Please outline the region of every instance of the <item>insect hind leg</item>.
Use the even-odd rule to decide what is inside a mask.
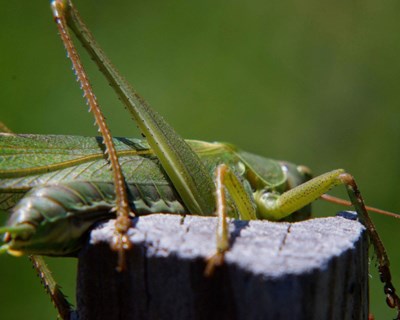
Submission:
[[[72,17],[71,12],[73,8],[71,1],[65,0],[51,0],[51,7],[54,19],[58,28],[60,37],[65,47],[68,56],[72,63],[73,69],[80,84],[90,111],[93,115],[95,119],[95,123],[102,137],[105,148],[104,154],[107,158],[110,164],[112,170],[116,196],[116,211],[117,215],[116,228],[117,233],[111,246],[112,249],[118,252],[119,256],[117,270],[121,271],[125,269],[125,251],[131,247],[127,233],[130,227],[130,214],[134,214],[130,210],[125,181],[112,138],[111,134],[99,105],[93,91],[87,75],[69,32],[68,24]]]
[[[353,176],[348,173],[344,173],[339,176],[339,178],[346,187],[347,192],[352,203],[360,217],[361,221],[365,226],[377,256],[379,266],[378,268],[380,276],[380,280],[384,285],[384,291],[386,295],[386,301],[389,307],[393,308],[397,308],[397,315],[396,319],[400,320],[400,299],[391,281],[390,263],[383,243],[366,209],[363,199]]]

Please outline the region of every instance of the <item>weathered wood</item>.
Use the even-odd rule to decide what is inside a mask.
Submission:
[[[127,255],[128,270],[121,273],[114,271],[117,264],[116,254],[110,251],[108,244],[113,232],[113,222],[108,222],[91,232],[91,242],[82,251],[79,258],[77,305],[80,319],[219,319],[368,319],[368,260],[366,235],[362,224],[340,217],[320,218],[297,223],[274,223],[266,221],[232,221],[230,225],[232,248],[226,255],[226,264],[220,268],[209,279],[203,276],[205,258],[215,251],[215,218],[209,217],[187,216],[184,220],[180,216],[155,214],[134,219],[135,228],[129,232],[135,248]]]

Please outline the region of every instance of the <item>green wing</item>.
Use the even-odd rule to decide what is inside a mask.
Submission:
[[[0,134],[0,209],[7,209],[11,207],[30,189],[35,186],[50,183],[76,181],[92,181],[113,182],[111,171],[103,153],[101,138],[95,137],[64,136],[50,135],[32,135]],[[114,140],[127,183],[152,183],[156,185],[169,184],[168,180],[161,169],[158,161],[144,141],[138,139],[116,138]]]
[[[0,209],[7,210],[13,206],[28,191],[35,186],[52,183],[76,181],[113,182],[111,171],[103,153],[103,145],[100,137],[90,137],[55,135],[40,135],[0,133]],[[162,168],[157,158],[144,140],[128,138],[113,138],[127,184],[152,184],[156,186],[172,184]],[[235,159],[224,144],[188,140],[187,142],[200,157],[211,174],[214,170],[217,164],[222,162],[234,165]]]
[[[84,181],[113,183],[112,173],[104,156],[102,140],[98,137],[90,137],[55,135],[40,135],[0,133],[0,209],[7,210],[14,206],[25,193],[35,186],[61,182]],[[163,186],[172,184],[162,167],[158,159],[150,148],[145,140],[130,138],[114,138],[114,142],[126,181],[129,184]],[[247,193],[251,196],[251,190],[248,180],[255,177],[254,169],[260,160],[256,156],[237,150],[233,145],[190,140],[185,140],[199,156],[206,169],[212,174],[218,164],[224,163],[229,166],[244,183]],[[279,171],[274,167],[274,177],[268,177],[269,182],[273,185],[279,185],[283,178]],[[264,158],[263,165],[271,163],[277,166],[276,162]],[[246,170],[242,171],[245,164]]]

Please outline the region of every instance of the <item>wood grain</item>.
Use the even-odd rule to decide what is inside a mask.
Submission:
[[[101,225],[91,232],[90,239],[80,254],[77,293],[79,319],[284,319],[368,319],[368,271],[367,238],[363,227],[359,222],[339,217],[321,218],[295,223],[276,223],[265,221],[230,221],[231,249],[226,255],[226,265],[217,269],[212,277],[204,277],[205,258],[214,253],[216,217],[187,216],[183,218],[177,215],[153,214],[134,219],[130,235],[135,247],[127,255],[128,270],[120,273],[115,271],[117,263],[116,254],[110,251],[108,244],[113,234],[113,220]]]

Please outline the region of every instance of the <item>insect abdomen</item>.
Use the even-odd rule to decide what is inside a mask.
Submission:
[[[9,223],[11,225],[27,221],[34,225],[38,225],[44,220],[51,221],[65,218],[72,219],[75,217],[77,221],[94,222],[112,217],[114,213],[112,211],[115,205],[115,191],[113,183],[95,182],[71,182],[69,183],[63,183],[46,185],[34,188],[24,196],[24,198],[13,208],[11,217]],[[155,185],[150,183],[148,184],[132,184],[128,185],[129,198],[132,210],[136,214],[146,214],[158,212],[181,214],[187,212],[176,193],[169,185]]]

